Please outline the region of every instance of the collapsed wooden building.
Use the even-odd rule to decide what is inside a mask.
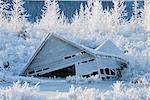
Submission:
[[[109,40],[105,42],[101,45],[95,49],[92,49],[78,44],[55,34],[49,34],[36,51],[30,60],[21,73],[21,75],[27,76],[46,77],[62,77],[64,78],[68,76],[78,75],[81,76],[89,76],[99,74],[100,78],[104,79],[111,79],[121,77],[121,71],[128,66],[128,62],[124,59],[120,57],[123,55],[123,52],[117,47]]]

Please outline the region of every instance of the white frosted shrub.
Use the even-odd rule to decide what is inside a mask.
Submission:
[[[13,86],[4,88],[2,88],[0,90],[0,100],[45,100],[45,98],[43,97],[38,96],[39,88],[38,84],[37,84],[34,86],[28,86],[30,85],[26,82],[23,84],[22,85],[19,81],[13,84]]]
[[[62,94],[58,94],[60,95],[56,97],[53,97],[53,99],[60,100],[63,98],[63,100],[135,100],[139,99],[142,100],[146,100],[150,99],[150,94],[149,92],[150,88],[149,86],[145,86],[144,83],[138,84],[128,84],[128,85],[122,82],[117,81],[113,86],[112,90],[102,91],[99,90],[94,88],[86,88],[76,87],[72,85],[69,90],[67,94],[67,95]]]

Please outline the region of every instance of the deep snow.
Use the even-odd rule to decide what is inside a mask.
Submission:
[[[41,82],[41,91],[49,91],[64,91],[68,94],[64,96],[63,94],[53,98],[54,99],[74,99],[81,100],[85,98],[85,100],[98,99],[96,98],[108,99],[112,98],[113,99],[149,99],[149,87],[150,59],[150,24],[149,20],[150,16],[150,5],[149,1],[145,2],[144,9],[140,9],[142,13],[141,18],[137,17],[138,10],[134,12],[130,20],[120,19],[124,14],[120,11],[124,11],[124,7],[120,6],[119,10],[116,2],[115,10],[112,10],[112,12],[104,11],[98,6],[93,7],[89,1],[88,5],[90,8],[86,7],[81,9],[78,14],[77,12],[72,20],[72,23],[68,23],[67,19],[63,15],[58,15],[58,5],[54,5],[50,7],[49,11],[42,11],[47,14],[47,18],[44,14],[42,15],[43,19],[39,20],[35,23],[31,23],[26,20],[20,20],[26,16],[22,16],[23,11],[16,12],[22,7],[20,3],[15,3],[19,5],[15,5],[15,13],[11,13],[5,9],[1,9],[2,5],[0,5],[0,11],[4,11],[4,13],[0,13],[0,76],[0,84],[1,88],[9,86],[12,86],[12,83],[21,80],[21,84],[26,81],[30,83],[24,87],[27,87],[27,98],[29,96],[30,88],[28,88],[30,85],[34,85],[39,82]],[[71,85],[64,80],[60,79],[51,79],[45,80],[35,79],[31,77],[22,77],[18,76],[21,71],[27,63],[30,58],[42,42],[47,34],[53,32],[73,41],[92,48],[95,48],[108,39],[114,42],[117,46],[126,51],[126,58],[130,63],[129,67],[124,71],[123,76],[121,80],[125,82],[125,87],[121,82],[116,84],[114,88],[110,88],[114,81],[107,81],[95,83],[87,83],[92,81],[78,82],[81,84],[75,84],[76,89],[72,87],[73,90],[67,91]],[[24,88],[18,83],[17,86],[16,85],[12,88],[1,89],[0,95],[10,98],[14,100],[13,93],[19,94],[20,97],[26,93],[23,92]],[[3,16],[3,14],[8,14],[8,19]],[[53,18],[57,17],[59,16],[59,20],[53,20]],[[9,68],[4,68],[7,64],[9,61]],[[49,15],[52,18],[50,23],[49,20]],[[53,14],[49,12],[53,10]],[[101,92],[104,88],[105,92]],[[85,90],[84,87],[89,87]],[[97,89],[90,89],[94,87]],[[97,90],[98,87],[101,90]],[[37,90],[36,93],[40,93]],[[22,95],[20,95],[20,90],[21,92]],[[91,13],[89,10],[91,9]],[[55,87],[55,83],[57,84]],[[21,87],[17,87],[18,85]]]

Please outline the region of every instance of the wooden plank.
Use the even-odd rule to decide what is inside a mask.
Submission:
[[[32,62],[30,66],[36,66],[40,63],[46,63],[47,62],[52,63],[57,61],[64,60],[64,59],[66,56],[65,55],[67,54],[65,54],[61,52],[57,54],[59,55],[58,56],[54,55],[54,56],[49,55],[45,56],[40,57],[42,58],[37,58]],[[73,51],[73,54],[71,54],[71,52],[71,51],[67,53],[69,53],[68,56],[69,54],[72,55],[77,53],[77,51]],[[78,58],[79,60],[79,57]],[[82,59],[82,58],[81,57],[81,59]]]
[[[55,52],[49,52],[49,51],[48,49],[46,54],[41,54],[43,55],[39,54],[35,59],[35,60],[38,59],[42,58],[40,59],[47,58],[53,58],[54,57],[55,59],[56,56],[61,57],[62,56],[63,57],[75,54],[81,51],[79,50],[72,49],[72,50],[67,49],[69,50],[65,49],[61,49],[57,50],[52,50]]]
[[[29,68],[34,68],[46,65],[47,64],[55,64],[53,63],[57,64],[61,63],[62,65],[65,61],[65,63],[71,63],[69,62],[76,63],[86,60],[91,59],[92,59],[94,58],[90,55],[86,54],[82,55],[79,55],[72,58],[66,60],[62,58],[56,58],[58,57],[51,59],[43,60],[36,63],[32,63],[30,67],[29,65]]]
[[[43,66],[42,65],[39,69],[39,67],[37,68],[33,68],[28,70],[35,70],[36,71],[40,69],[41,68],[42,70],[46,68],[50,68],[49,69],[42,71],[34,73],[34,74],[38,74],[41,75],[47,73],[51,71],[57,70],[63,68],[64,68],[73,64],[73,62],[71,61],[67,61],[66,63],[66,61],[62,63],[59,63],[55,64],[57,63],[51,64],[47,64]],[[94,62],[90,62],[89,66],[88,64],[86,65],[84,64],[84,67],[83,65],[81,66],[86,68],[86,70],[88,66],[93,67],[95,66],[97,70],[96,61],[92,61]],[[94,71],[96,70],[91,70]],[[91,72],[90,70],[89,72]],[[87,73],[87,72],[86,71],[86,73]]]
[[[79,75],[85,75],[90,74],[95,71],[98,71],[98,69],[96,61],[92,61],[94,62],[81,63],[76,65],[76,74]]]

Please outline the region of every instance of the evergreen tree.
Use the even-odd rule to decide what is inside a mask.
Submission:
[[[84,10],[89,8],[88,7],[84,7],[82,3],[80,6],[80,11],[78,12],[77,10],[72,20],[71,27],[72,32],[73,30],[74,35],[79,37],[80,38],[84,38],[82,37],[86,38],[85,37],[88,33],[89,32],[89,28],[87,28],[89,24],[88,25],[87,14],[87,13],[89,13]]]
[[[114,0],[112,1],[114,5],[113,4],[113,8],[111,12],[112,20],[112,25],[114,28],[115,35],[117,32],[117,34],[120,33],[124,32],[126,30],[123,30],[123,27],[128,24],[126,19],[125,18],[127,15],[126,8],[125,10],[126,6],[124,4],[124,0]]]
[[[141,30],[142,26],[141,28],[142,24],[141,26],[142,20],[142,18],[140,13],[142,12],[141,9],[138,8],[139,5],[138,4],[137,0],[135,0],[133,1],[132,10],[132,17],[131,17],[128,25],[130,30],[130,35],[131,33],[135,35],[138,34],[142,29]],[[134,34],[135,32],[136,34]]]
[[[91,12],[91,14],[89,15],[91,15],[89,19],[91,19],[89,24],[90,24],[91,29],[92,27],[91,33],[96,33],[94,32],[99,33],[101,33],[103,28],[103,24],[104,24],[102,21],[102,20],[104,16],[103,17],[104,13],[103,8],[100,0],[94,0],[92,1],[94,2],[89,2],[88,6],[89,4],[89,12]],[[93,6],[92,4],[93,3]]]
[[[150,1],[149,0],[145,0],[147,1],[144,1],[144,5],[143,16],[143,24],[144,28],[148,31],[150,31]]]
[[[77,10],[76,11],[76,12],[72,19],[71,27],[71,31],[74,33],[78,33],[76,32],[80,30],[79,27],[80,29],[79,25],[80,23],[79,18],[79,14]]]
[[[5,29],[7,25],[6,25],[8,22],[7,15],[9,14],[7,8],[8,10],[9,4],[5,2],[2,0],[0,0],[0,29],[3,30],[4,29],[5,31]]]
[[[13,0],[13,6],[10,17],[10,22],[9,23],[11,27],[11,30],[9,31],[15,32],[19,32],[26,29],[28,23],[27,19],[28,15],[27,16],[26,11],[24,7],[23,8],[24,2],[23,0]]]
[[[3,11],[4,7],[2,6],[4,6],[4,2],[1,0],[0,1],[0,29],[3,25],[4,20]]]
[[[69,28],[71,27],[69,27],[70,25],[70,24],[68,20],[64,14],[64,12],[62,12],[60,17],[58,21],[59,21],[59,31],[63,33],[68,33],[69,32]]]
[[[49,32],[52,31],[50,32],[57,31],[58,30],[59,22],[60,24],[59,20],[60,16],[59,12],[60,10],[58,5],[57,2],[49,0],[45,1],[44,11],[43,9],[42,11],[43,13],[42,18],[39,23],[39,26],[40,28]]]

